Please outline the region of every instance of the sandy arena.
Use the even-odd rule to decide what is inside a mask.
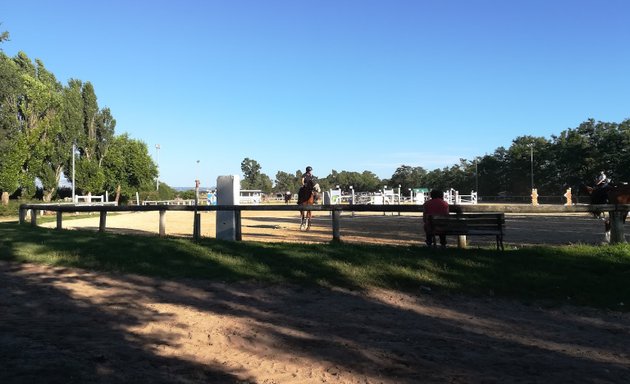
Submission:
[[[542,244],[556,245],[582,243],[589,244],[600,244],[604,239],[604,226],[601,220],[596,219],[586,213],[547,215],[535,214],[507,214],[505,242],[514,246]],[[313,226],[309,232],[299,231],[299,212],[283,211],[243,211],[242,216],[243,241],[300,242],[326,242],[332,240],[332,220],[329,212],[313,212]],[[349,213],[343,213],[341,223],[341,239],[346,242],[353,242],[404,245],[421,245],[424,241],[421,216],[417,214],[399,214],[357,213],[354,217]],[[159,230],[159,212],[138,212],[134,213],[109,214],[107,218],[107,231],[113,232],[157,235]],[[166,235],[192,237],[193,225],[193,212],[169,211],[166,215]],[[98,230],[99,218],[96,214],[90,218],[63,221],[63,228],[71,229],[76,228]],[[201,234],[205,237],[215,237],[216,229],[216,216],[214,212],[201,212]],[[471,246],[494,244],[494,238],[469,237],[468,241]],[[630,238],[630,220],[625,227],[626,236]],[[50,222],[42,225],[53,229],[57,223]],[[449,244],[456,245],[456,238],[451,238]]]

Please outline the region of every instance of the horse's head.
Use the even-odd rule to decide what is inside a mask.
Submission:
[[[317,183],[315,183],[313,187],[313,191],[314,189],[317,193],[321,193],[321,189],[319,184]]]

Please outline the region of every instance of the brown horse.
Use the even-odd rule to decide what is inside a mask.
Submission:
[[[301,187],[298,192],[298,205],[306,206],[313,205],[318,196],[321,191],[319,184],[310,180],[306,184]],[[301,221],[300,230],[309,230],[311,226],[311,220],[312,214],[310,210],[300,210],[301,217]]]
[[[579,190],[589,196],[591,200],[590,204],[630,204],[630,185],[624,184],[614,186],[610,185],[604,188],[597,189],[581,183]],[[605,224],[605,235],[606,241],[610,241],[610,233],[611,229],[610,218],[606,218],[602,212],[595,211],[592,215],[603,219]],[[628,213],[626,211],[621,220],[625,223]]]

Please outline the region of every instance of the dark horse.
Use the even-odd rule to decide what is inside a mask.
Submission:
[[[603,188],[594,188],[582,183],[579,188],[579,191],[590,196],[590,204],[630,204],[630,185],[626,184],[614,185],[616,186],[610,185]],[[610,241],[610,232],[611,228],[610,217],[608,218],[604,218],[605,226],[605,232],[606,240]],[[622,222],[625,223],[628,212],[622,215]],[[597,217],[602,217],[602,212],[592,212]]]
[[[298,199],[297,204],[305,206],[308,205],[313,205],[317,197],[319,192],[321,192],[319,184],[314,182],[314,181],[310,179],[298,190]],[[311,217],[312,215],[310,210],[300,210],[301,216],[301,221],[300,230],[309,230],[311,225]]]

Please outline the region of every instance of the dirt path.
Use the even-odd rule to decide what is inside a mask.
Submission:
[[[135,276],[122,276],[32,265],[0,262],[0,383],[113,383],[130,382],[163,383],[494,383],[627,383],[630,379],[630,315],[576,308],[546,309],[503,300],[432,296],[429,291],[411,295],[387,291],[362,292],[249,284],[226,284],[189,280],[174,281]]]

